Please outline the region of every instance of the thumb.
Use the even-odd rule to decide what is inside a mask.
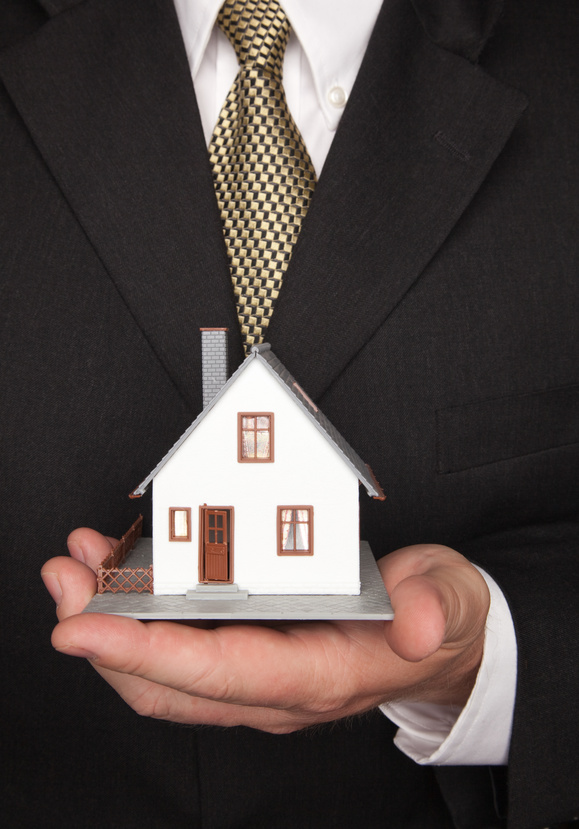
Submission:
[[[486,582],[480,572],[463,556],[455,550],[441,545],[421,544],[402,548],[380,559],[378,563],[395,612],[394,621],[386,625],[385,635],[392,650],[403,659],[413,662],[421,661],[441,649],[447,651],[462,651],[468,648],[482,652],[486,619],[490,603],[490,596]]]
[[[114,538],[106,537],[94,530],[87,528],[79,528],[71,532],[67,540],[67,545],[71,557],[87,565],[96,573],[99,565],[110,553],[116,542]]]
[[[68,539],[68,546],[71,557],[56,557],[47,562],[42,568],[41,575],[47,589],[57,605],[57,615],[60,620],[79,613],[83,610],[96,592],[96,581],[95,574],[99,565],[111,551],[113,540],[105,537],[93,530],[82,528],[72,532]]]
[[[444,599],[436,579],[428,575],[417,575],[408,577],[400,582],[393,590],[390,597],[394,611],[394,620],[386,626],[385,636],[392,651],[406,661],[418,662],[435,653],[444,643],[447,621]]]

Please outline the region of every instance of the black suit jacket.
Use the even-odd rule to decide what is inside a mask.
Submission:
[[[51,652],[48,638],[54,611],[37,578],[46,557],[62,552],[68,531],[81,524],[119,535],[135,516],[127,496],[201,409],[199,326],[230,326],[232,367],[242,358],[224,246],[195,96],[171,0],[4,0],[0,5],[0,207],[2,351],[2,576],[6,669],[1,741],[11,760],[2,802],[13,826],[226,827],[488,827],[501,825],[498,776],[485,768],[428,770],[414,765],[390,744],[394,728],[378,714],[304,734],[274,737],[245,729],[197,731],[138,719],[87,667]],[[579,8],[573,3],[387,0],[319,182],[272,318],[268,338],[279,357],[373,469],[388,495],[386,503],[363,501],[362,530],[378,556],[405,544],[432,541],[452,545],[486,568],[498,580],[512,608],[519,648],[519,680],[509,769],[510,827],[535,827],[570,819],[579,811],[577,474],[579,381],[577,368],[578,68]]]

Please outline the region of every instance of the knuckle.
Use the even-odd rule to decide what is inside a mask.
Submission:
[[[158,693],[154,693],[147,689],[145,692],[132,700],[128,701],[131,707],[140,717],[154,719],[166,719],[170,717],[170,712],[165,701]]]

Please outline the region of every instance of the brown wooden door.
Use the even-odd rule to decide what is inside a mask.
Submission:
[[[204,582],[230,582],[230,535],[229,510],[211,509],[205,508],[204,513],[204,538],[203,542]]]

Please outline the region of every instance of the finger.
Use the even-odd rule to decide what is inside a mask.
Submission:
[[[98,665],[118,672],[134,674],[159,684],[213,699],[244,704],[251,699],[257,704],[275,704],[280,689],[294,696],[299,693],[305,671],[294,673],[286,667],[289,651],[285,633],[265,628],[238,626],[202,630],[167,622],[153,622],[146,624],[131,619],[93,614],[71,619],[56,627],[53,633],[53,644],[59,651],[90,658]],[[307,655],[298,643],[292,642],[294,652],[292,660]],[[265,686],[272,689],[269,699],[263,690]]]
[[[84,609],[96,592],[96,578],[94,572],[87,566],[73,559],[64,556],[54,558],[45,563],[41,571],[41,576],[49,592],[57,604],[57,615],[60,620],[79,613]]]
[[[286,734],[306,727],[318,722],[332,720],[334,716],[282,710],[252,705],[248,706],[216,701],[196,696],[167,687],[136,676],[120,673],[95,666],[97,671],[133,710],[141,716],[192,725],[211,725],[227,727],[244,726],[258,729],[277,734]]]
[[[463,556],[455,550],[439,545],[422,544],[400,549],[380,560],[378,564],[387,589],[392,598],[398,588],[409,578],[423,576],[424,580],[415,582],[415,588],[408,587],[408,600],[412,597],[418,598],[422,595],[417,586],[421,584],[430,595],[430,599],[425,595],[422,600],[435,612],[438,597],[446,619],[444,645],[451,647],[464,647],[469,645],[473,638],[479,637],[484,628],[490,602],[488,587],[481,573]],[[411,603],[402,601],[403,592],[398,592],[399,610],[394,609],[398,616],[404,610],[412,611]],[[419,604],[416,609],[420,619],[427,620],[422,612],[427,609]],[[409,625],[414,624],[413,618]]]
[[[411,576],[401,581],[391,592],[391,600],[394,611],[394,621],[386,628],[385,635],[392,650],[401,658],[411,662],[418,662],[434,654],[444,642],[447,622],[443,597],[436,581],[424,576]]]
[[[88,658],[102,676],[132,708],[142,715],[191,724],[244,725],[276,733],[288,733],[310,725],[369,710],[383,700],[383,690],[356,695],[337,693],[334,687],[341,675],[320,664],[318,673],[309,671],[299,655],[299,669],[285,657],[287,650],[282,646],[278,665],[265,656],[264,642],[274,631],[243,626],[205,631],[165,622],[143,624],[135,620],[90,614],[65,621],[53,632],[53,645],[62,653]],[[308,672],[313,679],[330,676],[331,681],[324,684],[332,691],[330,697],[320,697],[314,686],[302,681]],[[377,670],[376,659],[371,657],[367,671],[361,670],[364,679]],[[272,647],[277,652],[284,637],[284,633],[278,632]],[[182,634],[184,648],[174,647]],[[220,644],[216,641],[223,635],[224,642]],[[341,674],[350,673],[342,666]],[[198,640],[193,647],[192,636]]]
[[[380,671],[376,657],[377,642],[383,647],[382,623],[369,623],[366,640],[360,648],[360,636],[354,641],[345,628],[327,623],[301,625],[283,630],[241,625],[202,630],[167,622],[140,623],[135,620],[88,614],[66,620],[53,631],[53,645],[62,652],[92,658],[95,665],[122,673],[132,674],[192,695],[234,704],[324,712],[336,711],[356,702],[362,707],[366,704],[366,690],[359,676],[372,677],[372,683],[377,684]],[[348,669],[356,661],[356,668]]]
[[[446,546],[431,544],[418,544],[401,548],[385,556],[378,561],[379,568],[387,590],[390,594],[399,582],[410,576],[426,574],[430,570],[443,564],[470,565],[468,561],[460,553]]]
[[[87,565],[95,572],[104,559],[109,555],[115,543],[115,539],[106,537],[94,530],[87,528],[78,528],[71,533],[67,540],[67,544],[70,555],[75,559]]]

